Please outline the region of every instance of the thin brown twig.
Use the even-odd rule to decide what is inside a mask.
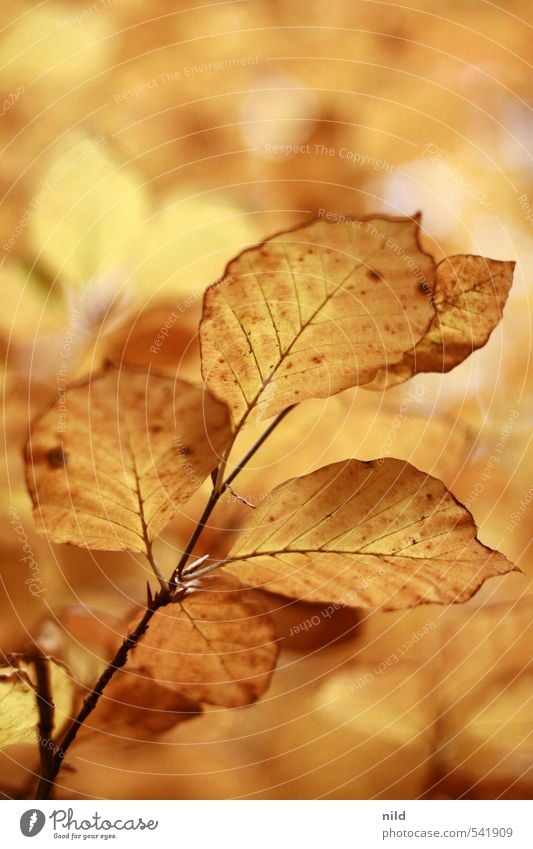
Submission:
[[[79,731],[83,724],[96,707],[106,687],[116,672],[126,664],[129,654],[146,632],[150,622],[157,610],[180,599],[187,592],[187,585],[181,583],[184,571],[195,545],[204,529],[208,519],[226,488],[229,486],[274,430],[295,405],[287,408],[278,415],[236,466],[218,490],[214,487],[202,514],[168,583],[152,598],[150,592],[146,610],[141,620],[132,632],[126,636],[121,645],[87,697],[77,715],[71,722],[52,757],[44,764],[35,795],[35,799],[50,799],[53,793],[57,776],[60,770],[67,751],[76,738]],[[198,574],[212,570],[208,567],[188,572],[185,580],[190,581]],[[210,568],[216,568],[224,563],[221,561]]]
[[[53,768],[53,751],[50,747],[53,735],[55,709],[50,678],[50,660],[43,655],[36,655],[31,658],[34,667],[36,679],[36,698],[39,717],[38,732],[39,752],[42,772],[47,773]]]
[[[171,587],[181,580],[186,566],[196,543],[221,496],[264,443],[281,422],[296,405],[292,405],[285,409],[277,416],[235,467],[219,488],[214,487],[206,506],[184,551],[169,581]]]
[[[53,791],[56,778],[62,765],[63,760],[68,749],[75,739],[82,725],[95,708],[105,688],[117,670],[124,666],[128,658],[129,653],[145,633],[152,618],[157,611],[174,600],[168,592],[161,591],[154,596],[151,605],[146,610],[142,618],[136,627],[123,641],[115,655],[101,675],[89,695],[84,701],[82,706],[76,717],[72,721],[60,742],[57,750],[53,756],[49,768],[43,771],[38,784],[35,799],[49,799]]]

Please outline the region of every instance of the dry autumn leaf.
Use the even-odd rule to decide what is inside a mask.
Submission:
[[[202,370],[208,388],[228,402],[238,431],[244,424],[269,417],[296,403],[312,397],[323,398],[373,379],[377,372],[401,360],[407,350],[411,350],[426,333],[435,313],[428,293],[433,283],[434,259],[419,247],[419,219],[378,217],[345,223],[329,223],[322,219],[300,228],[280,234],[230,261],[222,280],[206,290],[201,328]]]
[[[308,475],[290,480],[275,489],[270,497],[256,509],[244,532],[228,555],[229,571],[248,584],[290,597],[344,606],[398,609],[429,602],[445,604],[466,601],[488,577],[512,571],[514,567],[500,554],[489,549],[477,540],[475,524],[470,514],[448,491],[442,482],[399,460],[388,458],[372,462],[349,460],[327,466]]]
[[[133,740],[138,744],[142,732],[150,738],[154,738],[180,723],[195,718],[202,713],[202,707],[175,690],[161,685],[155,680],[128,666],[127,672],[122,672],[117,675],[106,689],[94,718],[87,725],[87,730],[99,731]]]
[[[226,408],[202,389],[185,382],[147,372],[107,366],[101,374],[70,387],[33,426],[26,450],[28,487],[34,504],[34,515],[39,530],[49,535],[53,541],[97,549],[140,551],[150,556],[152,541],[199,487],[218,461],[230,438],[230,426]]]
[[[366,384],[364,388],[381,390],[404,381],[420,372],[448,372],[465,359],[474,351],[486,344],[491,333],[501,320],[503,308],[512,284],[514,262],[504,262],[471,255],[456,255],[446,259],[439,264],[436,272],[434,298],[436,314],[427,332],[412,350],[405,353],[403,359],[378,373],[373,381]]]
[[[202,711],[201,706],[191,701],[185,696],[161,685],[129,664],[127,671],[118,672],[105,690],[94,718],[86,725],[86,731],[103,732],[128,739],[135,728],[138,735],[140,729],[152,738],[163,733],[179,723],[198,716]],[[84,605],[72,605],[59,612],[54,619],[48,618],[43,621],[35,642],[44,650],[52,652],[75,671],[77,681],[87,687],[95,681],[113,656],[126,635],[127,617]]]
[[[44,698],[47,702],[47,710],[51,710],[51,728],[56,736],[72,716],[76,694],[75,684],[62,665],[51,659],[40,657],[35,660],[29,655],[10,656],[11,664],[0,666],[0,748],[17,743],[37,743],[40,720],[39,701]],[[39,689],[36,663],[40,664],[47,681],[48,696]]]
[[[268,686],[278,653],[275,626],[262,599],[254,592],[246,588],[234,577],[219,574],[205,579],[200,589],[187,594],[183,601],[171,604],[156,612],[145,637],[133,651],[132,656],[136,666],[156,678],[159,684],[177,691],[192,701],[234,707],[246,705],[255,701]]]

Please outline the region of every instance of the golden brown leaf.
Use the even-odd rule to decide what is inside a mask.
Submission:
[[[502,311],[512,284],[514,262],[504,262],[471,255],[456,255],[446,259],[439,264],[436,271],[434,301],[436,314],[427,332],[413,349],[405,353],[403,359],[378,373],[373,381],[365,385],[366,389],[383,389],[402,382],[420,372],[448,372],[465,359],[474,351],[486,344],[490,335],[501,319]]]
[[[202,713],[202,707],[175,690],[161,685],[151,677],[144,675],[137,670],[128,667],[128,671],[120,672],[114,677],[101,698],[97,711],[88,723],[91,730],[101,730],[107,734],[120,735],[139,742],[141,733],[147,734],[152,738],[161,734],[180,723],[194,718]]]
[[[412,349],[426,332],[434,316],[434,308],[425,290],[433,284],[434,262],[419,246],[419,219],[378,217],[346,223],[329,223],[322,219],[298,229],[282,233],[239,256],[228,265],[223,279],[206,290],[201,328],[202,368],[208,387],[228,402],[238,429],[245,423],[264,419],[295,403],[313,397],[325,398],[342,390],[372,380],[379,370],[402,359],[405,352]]]
[[[250,522],[228,556],[230,571],[248,584],[293,598],[357,607],[404,608],[425,602],[448,603],[465,601],[488,577],[512,571],[513,567],[504,556],[487,548],[477,540],[475,524],[467,509],[457,502],[440,481],[399,460],[388,458],[371,462],[349,460],[324,467],[308,475],[290,480],[275,489],[270,497],[256,509]]]
[[[33,426],[26,452],[28,485],[34,505],[34,515],[39,528],[56,542],[65,542],[94,549],[150,551],[151,542],[199,487],[218,461],[218,455],[227,445],[231,433],[226,407],[200,388],[184,382],[146,372],[108,366],[100,375],[70,387]]]
[[[192,592],[181,602],[174,603],[158,611],[154,616],[146,635],[133,652],[133,659],[137,667],[148,672],[163,686],[172,688],[193,701],[234,707],[253,703],[268,686],[278,651],[275,628],[262,599],[230,575],[216,575],[203,580],[201,589]]]

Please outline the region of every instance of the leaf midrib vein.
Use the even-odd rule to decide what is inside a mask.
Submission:
[[[306,321],[302,325],[285,351],[281,353],[277,363],[266,379],[270,382],[302,334],[312,322],[315,317],[338,292],[344,285],[349,278],[361,268],[367,266],[368,261],[381,250],[381,245],[363,259],[356,262],[354,266],[350,271],[324,299]],[[249,403],[248,409],[237,424],[235,428],[234,439],[241,430],[258,401],[264,390],[264,384],[259,390]],[[224,301],[229,307],[235,316],[235,313],[233,309],[224,297]],[[263,380],[261,371],[258,367],[258,372]],[[242,328],[247,338],[246,332]]]

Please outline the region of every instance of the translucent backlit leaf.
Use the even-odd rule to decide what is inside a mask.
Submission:
[[[486,344],[490,335],[501,319],[502,311],[512,283],[514,262],[503,262],[470,255],[456,255],[443,260],[437,267],[434,292],[434,302],[436,314],[427,332],[413,349],[405,353],[401,361],[380,372],[372,382],[365,385],[366,389],[383,389],[402,382],[419,372],[447,372],[467,358],[472,352]]]
[[[218,462],[219,453],[225,448],[231,435],[227,409],[198,386],[148,372],[107,366],[101,374],[68,388],[45,414],[34,423],[26,450],[28,487],[34,504],[34,515],[39,529],[56,541],[96,549],[140,551],[148,554],[153,540],[199,487]]]
[[[403,608],[426,602],[449,603],[465,601],[488,577],[512,571],[513,567],[504,556],[487,548],[477,540],[475,524],[467,509],[457,502],[440,481],[399,460],[389,458],[372,462],[350,460],[330,465],[308,475],[290,480],[278,487],[254,512],[245,530],[228,556],[229,570],[246,583],[294,598],[358,607]]]
[[[132,740],[138,745],[144,737],[155,738],[176,725],[199,716],[202,712],[201,706],[175,690],[161,685],[154,679],[129,666],[126,671],[118,673],[113,679],[102,697],[97,711],[88,723],[91,730],[98,731]]]
[[[136,666],[152,675],[162,686],[176,690],[192,701],[235,707],[252,703],[267,689],[278,652],[275,628],[267,607],[257,594],[243,586],[236,578],[221,574],[204,579],[201,588],[188,594],[183,601],[171,604],[156,613],[143,640],[133,651],[133,659]]]
[[[397,362],[423,338],[435,314],[428,291],[432,288],[434,261],[419,246],[419,218],[378,218],[333,224],[321,219],[301,228],[279,234],[255,248],[244,252],[228,265],[223,279],[209,288],[205,296],[201,333],[203,375],[209,388],[228,402],[237,427],[274,415],[293,403],[314,397],[327,397],[344,389],[371,381],[379,370]]]

